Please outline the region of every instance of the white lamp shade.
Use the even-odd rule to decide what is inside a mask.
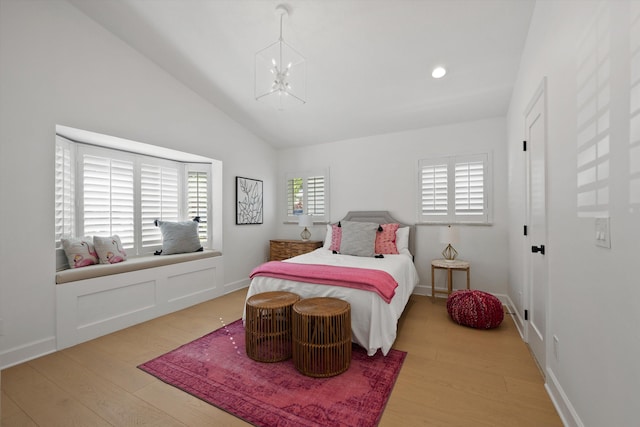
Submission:
[[[442,243],[449,244],[453,245],[459,243],[459,233],[458,229],[453,227],[449,225],[449,226],[442,228],[440,234],[440,242]]]
[[[298,216],[298,225],[301,227],[310,227],[313,225],[312,216],[310,215],[302,214]]]

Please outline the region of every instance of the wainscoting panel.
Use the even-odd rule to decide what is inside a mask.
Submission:
[[[59,350],[169,313],[221,296],[224,292],[223,279],[223,255],[207,258],[82,280],[56,285],[56,347]]]

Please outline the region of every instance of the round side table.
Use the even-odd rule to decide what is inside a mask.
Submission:
[[[431,262],[432,293],[432,301],[435,301],[436,294],[443,294],[450,295],[453,290],[453,271],[466,271],[467,274],[466,289],[470,289],[470,263],[462,260],[453,260],[453,261],[442,259],[436,259]],[[435,289],[435,269],[447,269],[447,290],[445,291]]]

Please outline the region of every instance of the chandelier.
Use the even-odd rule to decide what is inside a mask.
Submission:
[[[255,55],[255,100],[268,99],[272,100],[277,108],[281,110],[288,104],[300,102],[305,105],[306,61],[302,55],[283,40],[283,17],[290,15],[287,5],[281,4],[276,7],[276,13],[280,19],[280,33],[277,41],[258,51]]]

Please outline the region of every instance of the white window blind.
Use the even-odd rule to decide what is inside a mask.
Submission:
[[[329,222],[329,201],[328,170],[320,171],[296,173],[287,174],[285,181],[286,206],[285,209],[285,222],[297,222],[297,216],[301,214],[307,214],[313,216],[313,221],[320,222]]]
[[[308,194],[307,201],[307,214],[314,216],[323,217],[325,216],[325,181],[324,176],[312,176],[307,179],[307,190]]]
[[[489,195],[488,178],[490,170],[490,158],[488,154],[477,154],[479,155],[455,156],[419,160],[418,211],[419,222],[467,223],[489,223],[491,218],[488,201]]]
[[[210,247],[211,231],[209,225],[212,183],[210,178],[213,170],[211,163],[186,163],[80,143],[76,143],[57,135],[55,153],[55,237],[57,246],[62,237],[119,235],[129,255],[149,254],[162,248],[161,230],[153,224],[156,219],[171,221],[182,221],[200,217],[199,234],[203,247]]]
[[[60,239],[65,238],[69,238],[75,234],[75,211],[74,207],[75,203],[74,194],[75,179],[74,150],[73,144],[62,138],[57,137],[55,149],[55,237],[56,247],[60,247]]]
[[[178,166],[171,167],[159,166],[146,163],[142,163],[140,171],[140,186],[142,241],[142,247],[161,245],[162,241],[162,237],[159,228],[155,226],[154,222],[157,218],[166,221],[177,221],[180,215],[179,198],[179,184],[178,180],[179,172]]]
[[[199,217],[200,219],[199,228],[198,226],[200,241],[207,240],[208,232],[208,220],[207,216],[208,208],[208,174],[207,172],[188,170],[187,187],[187,202],[188,217],[191,218]]]
[[[420,204],[421,215],[433,215],[438,216],[447,215],[448,189],[447,163],[441,164],[424,164],[421,168],[420,175],[421,200]]]
[[[483,215],[484,211],[484,162],[479,161],[474,162],[456,163],[455,168],[455,211],[456,215]]]
[[[86,154],[82,155],[82,163],[83,189],[82,195],[83,215],[84,222],[82,235],[92,235],[107,236],[118,234],[125,248],[132,248],[134,244],[134,203],[133,162]]]

